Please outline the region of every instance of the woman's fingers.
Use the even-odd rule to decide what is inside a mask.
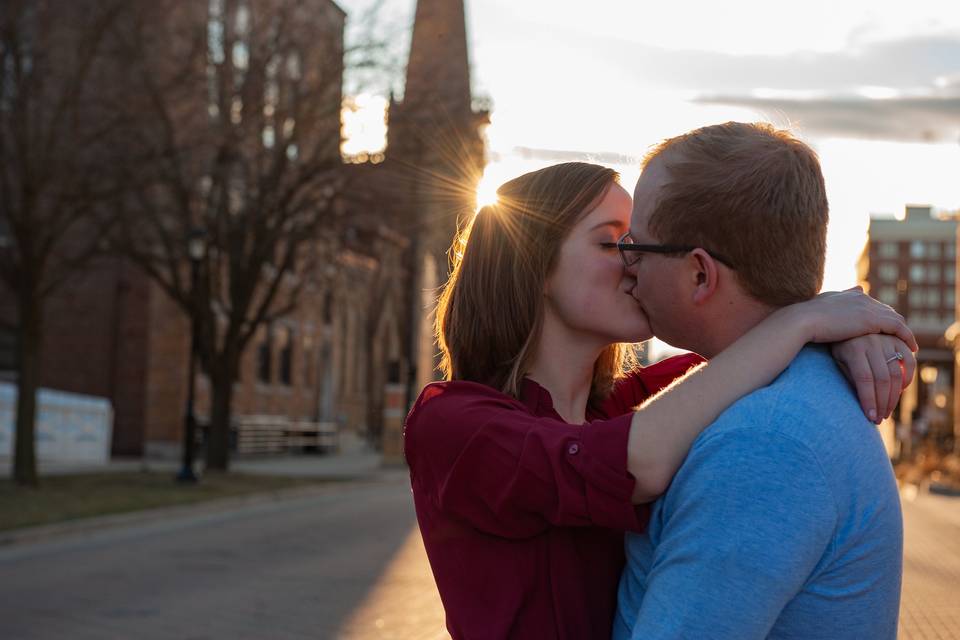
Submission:
[[[890,376],[890,380],[887,403],[885,410],[881,413],[881,417],[886,418],[892,414],[899,400],[902,390],[902,361],[895,360],[886,364]]]
[[[903,390],[901,383],[902,377],[902,363],[898,361],[894,363],[896,366],[891,372],[890,400],[885,417],[890,417],[894,412],[897,406]]]
[[[871,337],[868,359],[874,372],[878,406],[878,415],[882,418],[889,417],[895,409],[903,391],[912,379],[913,372],[916,366],[915,356],[906,343],[894,336],[878,335]],[[889,384],[886,397],[882,395],[884,385],[877,381],[885,375],[889,375]],[[885,371],[878,370],[880,358],[884,363]]]
[[[918,345],[914,336],[901,315],[895,312],[893,316],[889,315],[885,315],[885,322],[882,323],[882,332],[889,335],[894,335],[905,343],[909,351],[914,352],[918,350]]]
[[[875,422],[878,416],[874,378],[866,353],[862,353],[846,360],[846,368],[848,372],[848,377],[854,384],[861,407],[864,413],[871,421]]]
[[[866,352],[866,358],[870,369],[873,382],[876,403],[876,413],[871,419],[877,423],[887,415],[887,404],[889,404],[891,383],[890,364],[885,361],[885,355],[880,343],[886,341],[872,341]]]
[[[911,351],[903,352],[904,359],[900,361],[902,376],[902,386],[901,390],[906,388],[912,381],[915,374],[917,364],[915,352]]]

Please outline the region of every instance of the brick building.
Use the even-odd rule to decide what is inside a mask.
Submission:
[[[868,231],[869,239],[858,263],[858,278],[866,290],[873,296],[897,309],[906,319],[917,338],[920,348],[918,355],[918,379],[901,400],[900,422],[910,424],[919,418],[922,431],[949,432],[952,424],[953,404],[954,355],[945,333],[956,321],[957,221],[938,219],[930,206],[907,205],[904,219],[872,219]]]
[[[430,313],[436,289],[446,277],[446,252],[459,219],[474,208],[475,189],[485,161],[481,130],[487,115],[472,108],[463,4],[460,0],[419,0],[403,98],[390,104],[388,146],[382,158],[360,164],[342,163],[343,183],[348,186],[332,203],[344,225],[334,243],[318,238],[321,251],[328,251],[294,313],[260,329],[241,359],[231,407],[234,416],[266,415],[335,423],[378,441],[383,427],[386,385],[403,386],[407,399],[434,376],[435,351]],[[113,454],[175,456],[180,451],[187,386],[189,325],[182,308],[138,268],[118,257],[107,257],[93,264],[48,303],[41,386],[107,397],[114,405]],[[311,19],[332,22],[339,39],[335,48],[342,56],[344,12],[330,0],[311,0]],[[197,410],[202,424],[210,413],[210,382],[201,370],[197,386]],[[11,333],[0,334],[0,376],[12,377]],[[342,90],[339,80],[327,96],[331,113],[339,114]],[[207,21],[206,4],[202,12],[186,10],[172,19]],[[208,100],[205,92],[193,103],[206,113]],[[339,145],[339,118],[330,137]],[[158,43],[157,56],[164,55],[163,45]]]

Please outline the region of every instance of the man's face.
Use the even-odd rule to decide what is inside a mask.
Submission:
[[[636,279],[633,294],[648,318],[651,329],[656,337],[676,347],[684,347],[690,343],[690,313],[684,294],[684,285],[691,277],[689,263],[681,256],[646,253],[640,255],[639,261],[628,269]],[[636,186],[630,224],[630,234],[635,244],[661,244],[660,240],[651,235],[648,229],[648,221],[655,208],[660,188],[669,181],[669,175],[660,155],[645,166]]]

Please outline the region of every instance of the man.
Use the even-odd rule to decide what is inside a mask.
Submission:
[[[778,379],[732,406],[698,438],[666,494],[655,503],[648,533],[627,535],[628,565],[621,580],[614,638],[780,638],[879,639],[896,637],[902,562],[902,520],[896,484],[876,427],[865,419],[854,394],[825,347],[808,345]],[[621,240],[621,250],[637,280],[634,292],[658,338],[711,358],[777,308],[815,296],[822,284],[828,210],[823,179],[815,152],[788,133],[763,124],[727,123],[700,129],[664,142],[649,155],[636,189],[629,236]],[[891,377],[901,380],[896,352],[889,359]]]

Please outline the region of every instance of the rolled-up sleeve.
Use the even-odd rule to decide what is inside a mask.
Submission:
[[[647,509],[634,507],[631,500],[635,480],[625,467],[631,415],[580,425],[570,425],[554,418],[533,416],[521,404],[493,391],[485,392],[480,384],[465,389],[440,388],[425,402],[419,402],[408,419],[406,448],[415,489],[431,495],[441,510],[493,535],[522,538],[536,535],[551,526],[599,526],[619,530],[642,530],[646,523]]]

